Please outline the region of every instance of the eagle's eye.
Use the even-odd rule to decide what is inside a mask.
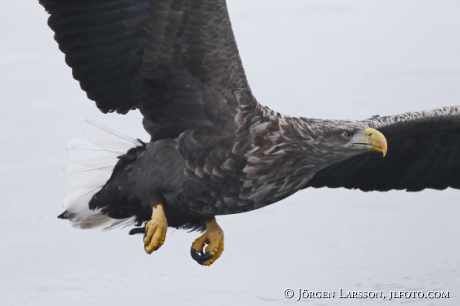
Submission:
[[[342,136],[346,139],[351,139],[354,135],[355,134],[349,131],[344,131],[346,132],[343,132]]]

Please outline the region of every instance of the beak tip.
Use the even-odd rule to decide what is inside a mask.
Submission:
[[[366,130],[366,135],[371,135],[373,136],[368,136],[368,140],[371,145],[371,149],[377,151],[381,152],[383,155],[383,157],[385,157],[387,153],[387,142],[385,136],[379,131],[374,129],[368,128]]]

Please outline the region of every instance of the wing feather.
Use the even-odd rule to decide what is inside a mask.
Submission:
[[[450,187],[460,189],[460,137],[460,107],[455,106],[427,111],[408,113],[394,116],[378,117],[363,121],[371,127],[378,129],[386,136],[388,143],[388,152],[385,158],[372,152],[368,152],[340,162],[330,166],[318,172],[308,183],[306,187],[313,187],[318,188],[325,187],[336,188],[341,187],[352,189],[387,191],[392,189],[412,191],[418,191],[428,188],[442,190]]]
[[[144,116],[144,126],[154,139],[175,136],[187,129],[208,126],[234,129],[236,110],[240,105],[242,94],[253,100],[241,62],[231,26],[225,0],[40,0],[51,15],[48,22],[62,51],[66,54],[66,63],[71,67],[74,78],[79,81],[81,87],[103,112],[114,112],[125,113],[134,108],[139,108]]]

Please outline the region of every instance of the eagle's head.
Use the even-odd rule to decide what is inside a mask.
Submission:
[[[347,130],[342,132],[342,136],[347,142],[344,146],[358,150],[370,150],[380,152],[385,156],[387,151],[387,142],[385,136],[380,132],[372,128],[366,127],[368,128],[361,129],[354,131],[349,131]]]
[[[365,123],[356,121],[329,120],[305,119],[300,139],[305,151],[314,156],[321,160],[327,164],[345,159],[369,151],[374,151],[382,153],[384,157],[387,152],[387,142],[385,136],[377,130],[369,127]]]

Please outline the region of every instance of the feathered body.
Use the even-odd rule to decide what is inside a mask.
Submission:
[[[328,121],[335,132],[338,127],[339,122],[286,117],[255,103],[253,107],[246,107],[246,113],[241,113],[239,127],[235,134],[221,135],[211,128],[202,128],[185,132],[175,139],[158,140],[131,150],[125,155],[121,157],[109,181],[93,198],[90,203],[90,209],[101,209],[111,217],[117,219],[130,217],[135,214],[139,223],[149,220],[152,205],[162,202],[171,227],[201,227],[205,221],[217,215],[232,214],[253,210],[278,201],[301,189],[317,171],[333,163],[362,152],[357,151],[344,155],[337,151],[331,152],[326,145],[325,125]],[[363,124],[343,121],[347,128],[360,128]]]

